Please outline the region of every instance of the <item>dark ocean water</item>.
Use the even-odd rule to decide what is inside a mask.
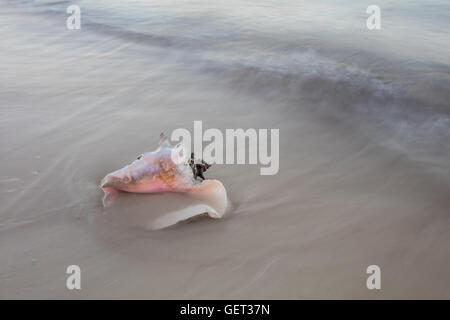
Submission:
[[[148,46],[149,51],[158,51],[159,55],[151,56],[156,63],[180,63],[189,71],[219,76],[232,85],[256,95],[289,101],[294,107],[318,110],[330,116],[347,119],[364,130],[373,125],[375,134],[381,134],[380,139],[395,138],[392,143],[423,160],[448,168],[450,128],[450,64],[449,57],[450,49],[449,20],[450,4],[446,1],[382,1],[377,4],[381,7],[382,30],[370,31],[366,28],[366,7],[372,3],[365,1],[293,1],[233,1],[222,4],[205,1],[100,1],[24,1],[16,5],[26,8],[29,14],[41,14],[42,19],[63,20],[65,10],[69,4],[78,4],[82,9],[82,32],[90,32],[113,37],[120,41]]]

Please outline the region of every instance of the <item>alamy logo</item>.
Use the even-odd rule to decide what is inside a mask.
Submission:
[[[194,139],[192,140],[191,134],[187,129],[179,128],[173,131],[170,138],[173,141],[180,142],[174,149],[172,153],[172,160],[176,163],[186,163],[191,155],[191,145],[193,141],[195,155],[210,164],[249,164],[254,165],[261,164],[260,175],[274,175],[278,173],[279,167],[279,129],[261,129],[257,130],[252,128],[246,130],[242,129],[226,129],[224,135],[220,129],[210,128],[203,132],[203,128],[202,121],[194,121]],[[203,142],[209,143],[203,149]],[[270,135],[270,144],[269,141],[269,133]]]
[[[75,5],[70,5],[66,10],[67,14],[70,14],[66,21],[66,25],[67,29],[72,30],[79,30],[81,27],[81,10],[79,6]]]
[[[66,270],[66,274],[69,274],[69,277],[67,277],[66,282],[66,286],[68,290],[73,290],[75,289],[80,290],[81,288],[81,270],[79,266],[77,265],[69,265]]]
[[[381,289],[381,270],[379,266],[377,265],[371,265],[367,267],[366,272],[368,274],[372,274],[367,278],[366,285],[369,290],[377,289]]]
[[[371,5],[367,7],[366,13],[371,15],[367,18],[366,23],[366,25],[369,30],[380,30],[381,28],[381,11],[379,6],[375,5]]]

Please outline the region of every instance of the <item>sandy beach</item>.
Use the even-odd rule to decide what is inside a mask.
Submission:
[[[133,0],[126,4],[114,0],[78,1],[83,13],[81,30],[66,30],[66,1],[0,1],[0,136],[0,299],[321,299],[366,298],[373,299],[450,298],[450,140],[450,74],[448,22],[439,14],[450,7],[443,1],[431,1],[430,16],[420,14],[426,3],[418,0],[410,13],[385,1],[383,29],[376,35],[365,30],[365,4],[349,8],[348,19],[327,31],[328,16],[340,22],[347,0],[323,10],[319,8],[328,1],[275,4],[233,1],[226,5],[179,1],[170,4]],[[276,128],[280,130],[280,169],[276,175],[262,176],[257,165],[214,165],[205,175],[223,182],[232,206],[222,220],[201,217],[161,230],[145,230],[147,220],[186,203],[185,194],[121,195],[113,210],[104,211],[99,181],[108,173],[133,161],[140,153],[156,149],[160,132],[170,133],[177,128],[192,129],[195,120],[202,120],[204,128]],[[73,264],[81,266],[81,290],[66,290],[66,267]],[[366,267],[377,264],[382,270],[382,290],[368,290]],[[409,38],[403,36],[403,22],[413,18]]]

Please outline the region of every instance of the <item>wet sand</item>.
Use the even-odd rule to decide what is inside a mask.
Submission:
[[[84,31],[68,34],[65,26],[57,21],[11,10],[0,13],[0,26],[7,36],[0,43],[0,130],[1,138],[0,202],[0,298],[127,299],[188,299],[417,298],[450,298],[450,250],[450,186],[446,169],[409,156],[388,139],[381,140],[369,123],[362,132],[357,117],[341,121],[330,115],[315,111],[283,95],[261,95],[241,87],[225,73],[207,73],[167,58],[168,48],[152,47],[106,35]],[[128,163],[141,153],[155,148],[160,133],[179,128],[192,129],[194,120],[202,120],[205,128],[280,128],[280,172],[274,176],[259,176],[259,167],[250,165],[216,165],[207,172],[208,177],[221,180],[227,189],[233,209],[220,220],[200,218],[158,231],[146,231],[140,218],[157,214],[185,199],[179,195],[122,195],[121,209],[108,214],[101,206],[102,191],[97,186],[104,175]],[[373,264],[380,265],[382,272],[382,290],[367,290],[366,285],[366,267]],[[68,291],[65,286],[67,265],[81,266],[81,290]]]

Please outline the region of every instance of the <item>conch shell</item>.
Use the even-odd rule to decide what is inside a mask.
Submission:
[[[197,200],[196,204],[174,212],[169,212],[152,223],[151,229],[158,229],[166,227],[195,216],[206,213],[212,218],[221,218],[226,212],[228,205],[228,200],[226,191],[222,183],[218,180],[205,180],[201,182],[194,179],[192,171],[186,162],[174,161],[174,152],[178,151],[169,144],[167,137],[161,134],[161,140],[158,149],[152,152],[144,153],[129,165],[108,174],[102,180],[100,186],[103,190],[105,194],[103,200],[104,207],[110,207],[120,191],[135,193],[157,193],[170,192],[183,193]]]

